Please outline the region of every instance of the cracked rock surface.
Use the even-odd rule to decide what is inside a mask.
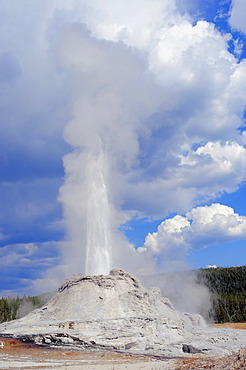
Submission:
[[[65,282],[58,291],[45,306],[32,312],[21,319],[6,323],[0,324],[0,336],[8,335],[41,345],[56,346],[76,346],[76,348],[101,348],[117,350],[140,354],[144,353],[160,356],[180,356],[184,357],[195,356],[210,356],[230,354],[246,346],[245,332],[241,330],[229,329],[224,328],[220,329],[208,327],[200,315],[184,313],[179,312],[174,309],[170,301],[162,296],[158,288],[144,288],[134,276],[119,269],[114,269],[107,275],[88,276],[84,275],[76,275]]]

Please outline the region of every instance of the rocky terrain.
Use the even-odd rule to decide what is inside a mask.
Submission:
[[[16,339],[0,337],[0,369],[18,369],[60,369],[73,370],[77,369],[118,370],[122,369],[127,370],[158,370],[162,369],[171,370],[206,369],[223,370],[227,369],[234,370],[241,370],[246,368],[246,351],[242,349],[232,355],[219,357],[170,359],[162,358],[157,356],[133,355],[104,350],[77,350],[57,347],[53,348],[46,346],[37,346],[24,344]]]
[[[194,358],[188,359],[184,359],[179,361],[174,364],[170,364],[177,370],[195,370],[199,369],[199,370],[203,369],[226,370],[242,370],[246,369],[246,352],[243,348],[236,353],[232,355],[219,357],[201,358],[198,359]]]
[[[58,291],[46,305],[17,320],[0,325],[0,336],[18,338],[23,341],[49,347],[64,346],[68,348],[101,351],[109,350],[129,354],[144,354],[165,357],[203,357],[229,355],[246,346],[245,332],[241,330],[208,327],[201,316],[176,311],[169,300],[163,297],[157,288],[144,288],[134,276],[121,270],[116,269],[111,271],[109,275],[89,276],[80,275],[74,276],[63,284]]]

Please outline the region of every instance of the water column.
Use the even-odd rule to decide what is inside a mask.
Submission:
[[[112,246],[110,213],[110,205],[107,186],[108,166],[105,154],[101,153],[97,156],[89,155],[87,162],[87,186],[88,190],[87,192],[88,196],[87,200],[87,231],[86,254],[86,274],[93,275],[104,274],[108,274],[111,268],[112,252],[111,254]]]

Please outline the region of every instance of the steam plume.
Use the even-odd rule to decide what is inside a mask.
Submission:
[[[96,8],[94,2],[87,9],[86,24],[72,22],[61,27],[57,50],[57,60],[66,77],[72,98],[69,109],[71,118],[64,130],[64,138],[72,147],[72,152],[64,157],[65,181],[60,191],[73,257],[73,270],[80,271],[85,268],[88,273],[104,273],[117,262],[116,244],[123,250],[130,250],[128,241],[118,233],[119,227],[133,217],[164,218],[172,212],[184,214],[191,208],[219,196],[222,192],[234,192],[246,176],[244,140],[246,136],[236,131],[240,124],[237,112],[243,112],[246,94],[244,80],[246,66],[244,62],[239,63],[227,50],[227,39],[208,22],[199,21],[194,26],[187,15],[181,15],[176,7],[162,5],[160,1],[154,2],[160,12],[150,12],[142,25],[134,25],[132,19],[125,16],[136,11],[134,0],[120,16],[113,3],[111,16],[101,1]],[[141,253],[151,266],[153,260],[151,247]],[[146,10],[150,5],[150,1],[142,1]],[[180,249],[180,256],[186,255],[186,248]],[[92,22],[91,14],[98,18],[98,23]],[[139,259],[140,253],[134,252],[134,258]]]

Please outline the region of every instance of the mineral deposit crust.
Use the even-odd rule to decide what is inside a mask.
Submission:
[[[161,356],[209,356],[230,354],[246,346],[244,331],[232,329],[219,329],[208,327],[202,317],[196,314],[181,313],[175,310],[170,301],[162,296],[158,288],[144,288],[134,276],[119,269],[114,269],[107,275],[98,275],[94,276],[78,275],[72,277],[61,286],[58,291],[45,306],[32,312],[21,319],[0,325],[0,335],[7,335],[43,345],[58,345],[75,346],[79,348],[103,348],[138,354],[149,354]]]

